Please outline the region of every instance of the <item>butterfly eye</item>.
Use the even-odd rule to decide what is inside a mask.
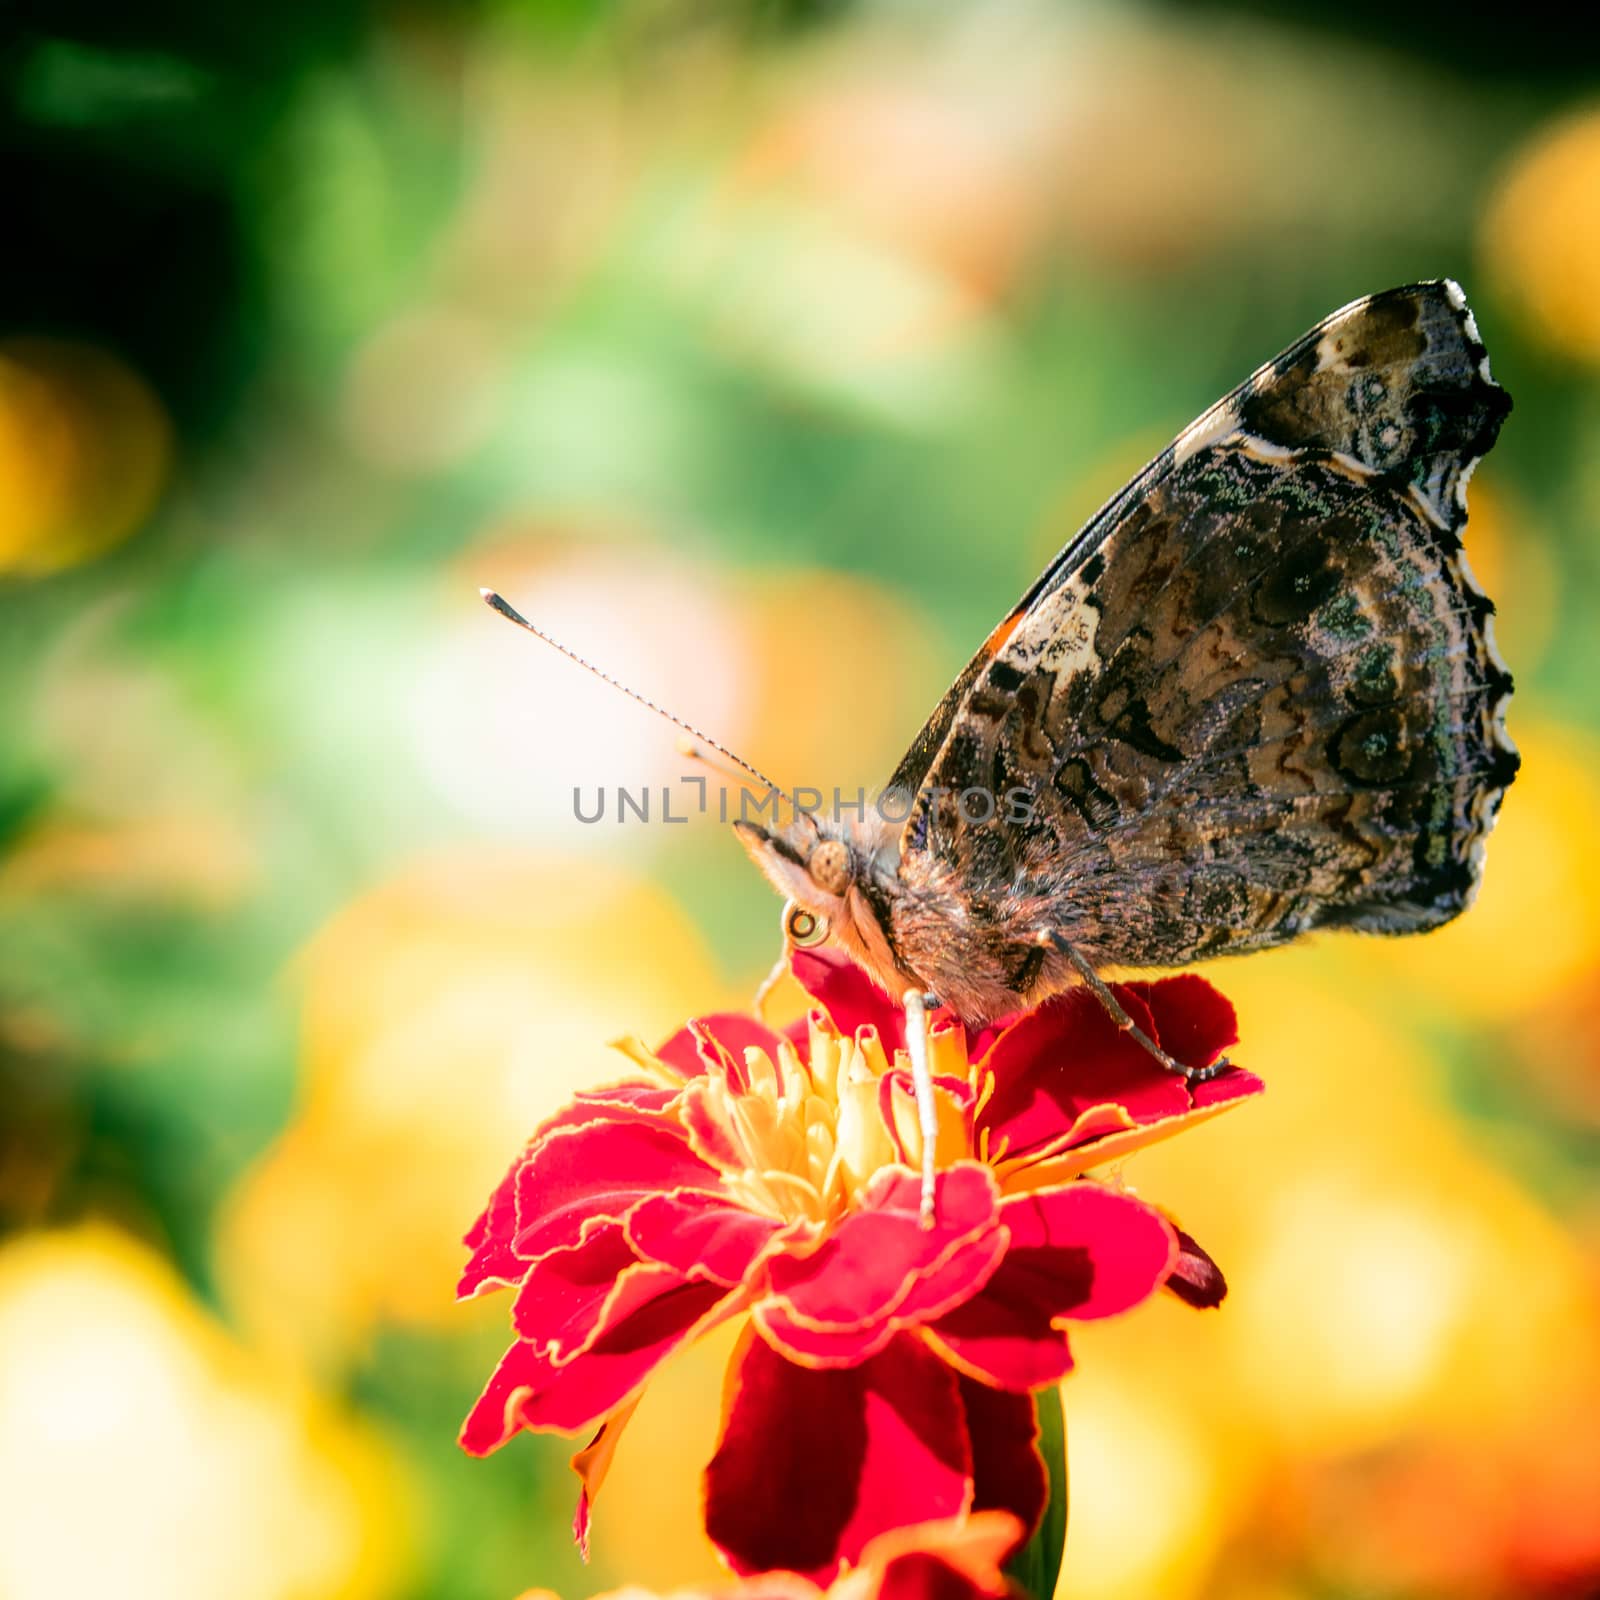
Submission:
[[[807,863],[807,868],[813,880],[830,894],[843,895],[850,886],[852,876],[849,848],[839,840],[825,840],[813,850]]]
[[[828,924],[826,919],[791,902],[785,908],[783,916],[784,932],[789,941],[797,947],[808,948],[822,943],[828,936]]]

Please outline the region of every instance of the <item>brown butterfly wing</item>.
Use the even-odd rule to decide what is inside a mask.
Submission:
[[[1283,942],[1319,924],[1397,932],[1437,925],[1468,904],[1480,870],[1482,843],[1518,761],[1502,722],[1512,683],[1492,644],[1491,604],[1474,583],[1461,546],[1466,479],[1509,411],[1459,289],[1447,281],[1392,290],[1337,312],[1203,416],[1074,538],[964,671],[890,782],[917,795],[902,836],[902,880],[956,893],[1002,937],[1049,926],[1101,964],[1164,966]],[[1025,796],[1025,821],[1002,798],[991,821],[977,792]]]

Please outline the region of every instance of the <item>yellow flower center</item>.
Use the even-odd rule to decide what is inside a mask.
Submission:
[[[780,1045],[776,1062],[758,1046],[745,1049],[743,1063],[749,1087],[738,1091],[719,1073],[697,1081],[713,1120],[736,1154],[723,1180],[743,1207],[787,1221],[832,1222],[845,1215],[875,1173],[901,1159],[884,1117],[883,1078],[895,1067],[909,1071],[909,1057],[901,1050],[891,1062],[875,1029],[865,1028],[850,1036],[841,1035],[827,1019],[814,1012],[809,1023],[809,1064],[787,1040]],[[970,1155],[965,1116],[951,1095],[939,1094],[938,1158],[941,1166]],[[968,1081],[969,1065],[960,1029],[938,1032],[929,1043],[932,1074]],[[900,1145],[913,1165],[920,1160],[921,1140],[910,1096],[895,1093],[889,1103]],[[679,1076],[635,1040],[620,1047],[656,1080],[676,1084]]]

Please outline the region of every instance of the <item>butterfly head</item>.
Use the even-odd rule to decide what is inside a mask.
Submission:
[[[733,825],[749,855],[785,900],[781,927],[788,948],[812,948],[828,942],[855,958],[885,987],[897,992],[905,986],[896,961],[888,918],[898,887],[893,840],[886,827],[801,813],[790,823],[769,827],[743,820]]]
[[[742,820],[733,825],[751,858],[784,899],[783,934],[789,944],[804,948],[823,944],[847,919],[846,901],[855,876],[855,863],[849,842],[831,834],[814,816],[801,812],[791,823],[769,827]]]

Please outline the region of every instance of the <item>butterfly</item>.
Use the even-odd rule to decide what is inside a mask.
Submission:
[[[1206,412],[1084,525],[984,641],[915,738],[876,805],[836,817],[817,811],[733,824],[750,856],[782,896],[785,946],[836,945],[903,1003],[924,1131],[924,1208],[932,1207],[932,1090],[927,1067],[927,1012],[940,1003],[971,1024],[994,1020],[1082,982],[1169,1069],[1186,1071],[1139,1030],[1100,975],[1103,970],[1167,968],[1284,944],[1321,927],[1400,935],[1440,926],[1469,906],[1481,876],[1484,842],[1520,760],[1504,726],[1512,679],[1493,641],[1493,605],[1473,578],[1462,544],[1468,478],[1510,412],[1461,289],[1449,279],[1380,292],[1333,313]]]

